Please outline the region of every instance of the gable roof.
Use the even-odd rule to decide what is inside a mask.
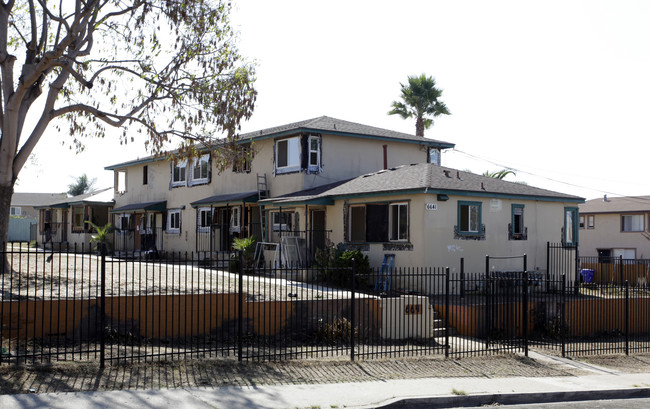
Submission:
[[[456,144],[417,136],[411,134],[394,131],[333,118],[326,116],[319,117],[270,128],[239,135],[239,140],[249,139],[258,140],[290,135],[303,132],[323,133],[353,137],[362,137],[389,141],[394,140],[410,143],[416,143],[436,147],[443,149],[449,148],[453,148]]]
[[[34,207],[39,208],[67,208],[72,205],[80,204],[112,205],[114,203],[113,194],[113,187],[97,190],[84,194],[68,197],[52,199],[48,202]]]
[[[645,212],[650,211],[650,196],[630,196],[626,197],[612,197],[593,199],[587,201],[579,206],[579,213],[613,213],[636,212]]]
[[[262,202],[269,202],[277,205],[298,202],[307,202],[328,197],[332,199],[339,199],[349,197],[357,197],[417,193],[443,194],[480,197],[500,197],[550,201],[562,201],[580,203],[585,200],[581,197],[565,194],[518,183],[510,182],[432,164],[412,164],[371,173],[357,177],[314,196],[305,196],[306,191],[296,193],[282,197],[268,199]]]
[[[308,133],[324,133],[349,137],[366,138],[387,141],[397,141],[407,143],[414,143],[441,149],[453,148],[455,144],[428,138],[420,137],[414,135],[370,126],[329,117],[319,117],[242,134],[236,138],[242,142],[260,140],[298,134],[303,132]],[[148,163],[160,160],[167,160],[167,156],[159,156],[155,155],[107,166],[104,170],[113,170],[135,165]]]
[[[11,202],[11,206],[30,206],[34,207],[51,203],[57,200],[63,200],[67,198],[67,193],[28,193],[14,192]]]

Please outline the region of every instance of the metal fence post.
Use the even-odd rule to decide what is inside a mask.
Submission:
[[[523,286],[522,284],[523,298],[522,307],[523,309],[522,314],[523,324],[523,328],[524,346],[525,356],[528,357],[528,322],[528,272],[524,270],[523,275]]]
[[[445,357],[448,358],[449,356],[450,345],[449,340],[449,332],[450,318],[449,314],[450,302],[450,270],[448,266],[445,269],[445,323]],[[461,267],[463,264],[462,257],[461,259]],[[461,279],[461,285],[465,285],[464,284]]]
[[[465,293],[465,279],[464,262],[464,258],[461,258],[460,261],[460,297],[464,299]]]
[[[485,338],[486,336],[485,347],[487,351],[489,348],[489,343],[491,327],[490,320],[490,296],[491,288],[489,268],[489,255],[486,255],[485,266],[485,320]]]
[[[625,354],[629,356],[629,284],[627,280],[625,280]]]
[[[562,357],[566,357],[566,347],[565,332],[565,328],[568,328],[565,321],[566,319],[565,308],[566,310],[566,274],[562,274],[561,279],[562,279],[561,288],[561,311],[560,326]]]
[[[101,272],[100,307],[100,368],[105,368],[105,350],[106,314],[105,302],[106,300],[106,244],[101,241],[98,245],[100,246],[101,262]]]
[[[351,292],[351,331],[350,335],[351,353],[351,361],[354,361],[355,355],[355,335],[354,337],[356,320],[355,319],[355,292],[356,270],[356,260],[352,257]]]
[[[619,258],[619,269],[620,285],[623,285],[624,281],[624,276],[623,265],[624,267],[623,259],[623,255],[620,255]]]
[[[238,316],[237,343],[237,347],[238,361],[241,362],[243,357],[243,253],[240,249],[238,252]]]

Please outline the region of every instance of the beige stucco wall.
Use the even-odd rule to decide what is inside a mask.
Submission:
[[[586,228],[587,214],[580,214],[585,217],[585,228],[579,229],[580,241],[579,248],[581,256],[588,256],[593,257],[598,256],[598,249],[634,249],[636,254],[636,259],[646,259],[650,258],[650,240],[646,238],[642,232],[621,232],[621,213],[609,214],[595,214],[594,223],[594,229]],[[648,218],[646,215],[645,220],[645,229],[648,230]]]

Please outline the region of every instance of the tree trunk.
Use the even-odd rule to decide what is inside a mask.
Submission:
[[[8,240],[9,225],[11,201],[13,196],[14,184],[12,183],[8,185],[0,185],[0,247],[1,245],[0,253],[2,254],[2,258],[0,268],[0,274],[11,272],[11,267],[4,253],[6,250],[6,244]]]
[[[423,137],[424,137],[424,131],[425,127],[424,125],[424,121],[423,117],[417,117],[416,120],[416,136]]]

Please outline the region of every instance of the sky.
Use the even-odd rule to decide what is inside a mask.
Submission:
[[[233,0],[232,26],[239,32],[239,47],[243,56],[256,63],[258,99],[252,119],[242,124],[242,133],[325,115],[354,122],[414,134],[415,121],[387,115],[392,101],[399,99],[401,85],[409,76],[425,74],[434,78],[452,115],[439,117],[424,136],[456,144],[456,148],[443,152],[442,165],[476,173],[512,168],[516,174],[505,179],[590,199],[607,196],[650,195],[650,183],[646,169],[650,142],[650,2],[622,0],[612,1],[377,1]],[[103,167],[147,155],[142,139],[121,147],[115,138],[86,139],[86,150],[78,155],[69,149],[69,137],[50,127],[29,164],[20,174],[16,192],[61,192],[82,173],[96,179],[96,188],[113,186],[113,175]]]

